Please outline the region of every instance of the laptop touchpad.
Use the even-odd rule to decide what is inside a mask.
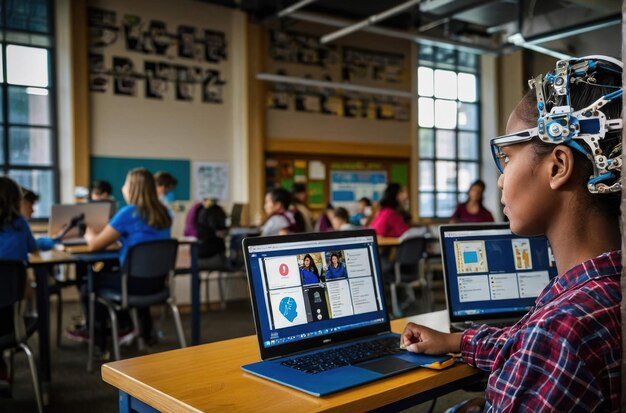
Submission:
[[[401,371],[412,369],[416,367],[416,363],[409,362],[396,357],[385,357],[372,361],[362,362],[364,363],[355,364],[356,367],[364,368],[378,373],[384,374],[388,374]]]

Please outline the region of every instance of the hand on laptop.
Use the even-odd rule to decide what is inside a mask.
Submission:
[[[424,353],[430,355],[435,355],[449,353],[456,353],[460,352],[460,346],[462,333],[454,333],[452,334],[440,332],[414,323],[408,323],[401,336],[401,348],[405,348],[409,351],[417,353]]]

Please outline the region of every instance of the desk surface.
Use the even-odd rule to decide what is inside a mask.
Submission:
[[[463,363],[442,371],[419,369],[364,385],[321,398],[315,397],[251,375],[240,369],[241,365],[259,360],[258,345],[255,335],[235,339],[109,363],[102,367],[102,380],[161,411],[191,412],[204,411],[289,411],[365,411],[380,407],[461,379],[477,375],[479,371]],[[442,311],[420,316],[392,321],[392,329],[399,333],[408,321],[418,322],[443,331],[448,329],[447,311]]]
[[[400,238],[394,237],[384,237],[378,236],[377,239],[378,245],[382,247],[391,246],[398,246],[400,243]]]
[[[51,251],[39,252],[29,254],[29,265],[46,265],[67,263],[76,261],[74,257],[69,253],[64,251],[54,250],[49,250]]]

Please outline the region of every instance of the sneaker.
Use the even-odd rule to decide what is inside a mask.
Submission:
[[[65,336],[70,340],[82,343],[88,343],[90,340],[88,327],[84,326],[80,326],[73,329],[69,328],[65,329]]]
[[[136,337],[137,336],[133,328],[131,327],[127,328],[118,330],[118,342],[120,346],[130,346]]]

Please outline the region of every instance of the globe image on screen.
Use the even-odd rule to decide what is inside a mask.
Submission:
[[[284,297],[280,302],[279,306],[279,310],[282,315],[291,323],[297,316],[297,304],[295,300],[291,297]]]

